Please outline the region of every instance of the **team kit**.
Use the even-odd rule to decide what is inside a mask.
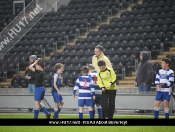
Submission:
[[[80,69],[82,74],[76,80],[72,94],[74,99],[75,98],[77,90],[79,91],[78,98],[78,103],[79,111],[78,115],[79,119],[83,119],[83,112],[84,106],[87,106],[89,113],[90,119],[94,119],[95,113],[95,106],[97,109],[98,115],[98,119],[112,119],[114,114],[115,109],[116,83],[116,75],[114,71],[111,67],[107,67],[105,61],[99,59],[98,63],[99,71],[95,70],[95,66],[91,64],[84,66]],[[166,58],[161,61],[162,70],[161,68],[156,75],[155,81],[156,89],[156,94],[154,106],[154,119],[158,119],[159,111],[159,106],[161,101],[164,101],[165,119],[169,119],[169,103],[171,95],[171,87],[174,83],[174,73],[169,67],[170,61]],[[40,108],[43,111],[47,119],[51,119],[51,114],[47,111],[46,107],[40,102],[44,99],[45,89],[43,85],[44,75],[44,60],[35,57],[35,61],[27,68],[36,75],[34,76],[35,80],[34,97],[35,102],[34,113],[34,119],[38,119]],[[54,67],[54,71],[51,81],[52,87],[51,91],[55,105],[54,106],[54,113],[52,116],[53,119],[59,119],[59,114],[64,103],[63,98],[61,94],[61,84],[63,83],[63,79],[61,75],[64,71],[64,65],[60,63],[56,63]]]

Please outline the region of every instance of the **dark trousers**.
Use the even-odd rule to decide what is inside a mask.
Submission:
[[[104,90],[106,91],[102,91],[102,118],[105,119],[105,118],[112,119],[114,114],[115,108],[115,102],[116,90]]]

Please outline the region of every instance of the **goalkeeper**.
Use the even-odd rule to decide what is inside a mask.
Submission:
[[[112,119],[113,117],[114,112],[115,108],[115,104],[116,88],[116,75],[113,69],[109,67],[106,67],[106,65],[105,61],[101,60],[97,62],[99,63],[98,64],[100,71],[98,71],[98,84],[101,89],[102,87],[102,118],[105,119]]]

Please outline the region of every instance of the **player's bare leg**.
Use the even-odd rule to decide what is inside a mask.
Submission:
[[[165,119],[169,119],[169,101],[165,100],[164,101],[164,107],[165,115]]]
[[[161,101],[156,100],[154,103],[154,119],[158,119],[159,112],[159,108]]]
[[[79,119],[83,119],[83,111],[84,107],[79,107]]]

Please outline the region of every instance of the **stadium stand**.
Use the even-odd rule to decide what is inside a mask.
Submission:
[[[15,13],[13,13],[13,0],[1,0],[0,5],[0,20],[1,18],[0,25],[0,31],[1,31],[13,20],[15,16],[19,14],[19,12],[23,10],[23,4],[20,3],[15,6]],[[33,0],[25,0],[25,6],[26,6]]]
[[[135,77],[135,69],[138,56],[140,51],[147,50],[151,52],[151,57],[155,73],[160,67],[160,62],[162,57],[170,57],[173,61],[172,69],[173,67],[175,70],[175,49],[173,46],[174,42],[173,38],[175,2],[173,1],[169,0],[145,0],[141,1],[133,0],[134,3],[132,4],[126,0],[72,0],[68,6],[63,6],[56,12],[48,12],[24,37],[0,60],[0,73],[2,77],[3,71],[7,71],[7,80],[0,83],[1,86],[26,87],[27,83],[23,78],[24,71],[28,62],[28,56],[35,53],[37,56],[41,56],[41,49],[45,49],[45,54],[44,58],[46,66],[45,69],[46,73],[44,81],[44,85],[49,88],[50,84],[50,79],[53,72],[53,65],[57,62],[65,63],[65,71],[63,75],[65,85],[73,86],[75,80],[80,73],[80,67],[89,63],[91,63],[91,58],[94,53],[94,47],[98,44],[102,45],[105,49],[105,53],[110,59],[112,63],[118,79],[117,83],[119,88],[135,88],[133,84]],[[15,75],[16,69],[16,65],[19,61],[20,69],[19,73],[23,75]],[[59,50],[53,50],[53,43],[57,43]],[[123,68],[125,69],[126,77],[123,74]]]

